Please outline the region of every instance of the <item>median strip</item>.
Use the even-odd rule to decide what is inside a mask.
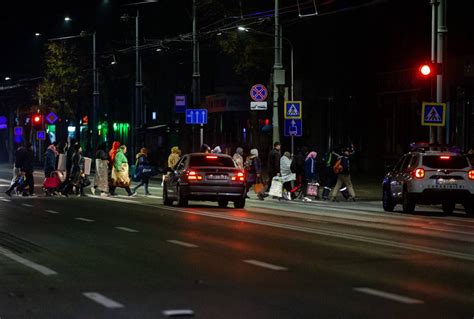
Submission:
[[[255,260],[242,260],[246,263],[254,265],[260,267],[273,270],[280,271],[285,271],[288,269],[285,267],[283,267],[271,264],[268,263]]]
[[[46,267],[38,264],[19,256],[15,254],[10,251],[0,247],[0,254],[13,260],[25,266],[33,269],[39,272],[44,275],[48,276],[53,275],[57,275],[57,272]]]
[[[176,240],[167,240],[167,242],[178,245],[185,247],[191,248],[195,248],[199,247],[199,246],[192,244]]]
[[[87,292],[83,293],[83,295],[88,298],[101,305],[107,308],[112,309],[124,308],[124,305],[121,304],[99,293],[95,292]]]
[[[391,300],[406,304],[423,304],[424,302],[420,300],[416,299],[391,293],[373,289],[365,287],[362,287],[358,288],[354,288],[354,290],[363,293],[370,295],[376,296],[382,298]]]

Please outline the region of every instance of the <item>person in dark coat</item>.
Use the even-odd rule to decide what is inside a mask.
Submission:
[[[28,194],[23,191],[27,183],[28,186],[33,185],[30,189],[34,190],[34,181],[29,182],[25,182],[27,172],[31,170],[30,178],[32,179],[32,176],[34,156],[31,156],[30,153],[33,154],[32,149],[32,144],[28,142],[26,146],[21,146],[16,150],[15,154],[14,177],[12,181],[11,185],[5,193],[10,197],[12,192],[16,187],[20,191],[24,192],[25,196]]]
[[[32,144],[28,143],[26,147],[26,151],[24,159],[23,164],[20,170],[24,173],[26,182],[21,185],[18,190],[21,192],[23,196],[34,196],[34,178],[33,174],[34,170],[34,154]],[[26,187],[28,187],[28,192],[26,191]]]
[[[57,161],[57,157],[59,154],[57,150],[57,148],[58,142],[53,142],[47,149],[45,153],[45,159],[44,168],[45,178],[46,178],[50,177],[52,173],[56,170]]]
[[[84,191],[85,182],[84,165],[85,160],[82,154],[82,149],[79,144],[75,144],[73,148],[74,152],[72,159],[72,164],[70,177],[70,181],[67,186],[65,190],[65,196],[69,196],[68,195],[75,186],[76,190],[76,195],[85,196]]]
[[[262,170],[261,166],[261,162],[258,156],[258,149],[250,149],[250,155],[246,159],[245,164],[244,162],[244,167],[247,173],[246,184],[246,198],[248,198],[248,192],[252,186],[258,183],[261,183],[261,174]],[[258,196],[263,201],[263,197]]]
[[[26,155],[27,149],[26,147],[22,145],[23,146],[19,146],[15,152],[15,159],[13,172],[12,185],[21,173],[20,169],[23,165],[24,160]]]
[[[76,140],[76,139],[71,138],[66,153],[66,176],[64,181],[62,185],[60,187],[62,195],[66,195],[65,192],[66,187],[68,186],[71,180],[71,174],[73,163],[73,157],[75,153],[75,147],[79,145],[79,144]]]
[[[280,174],[280,164],[281,154],[280,152],[281,146],[280,142],[274,142],[274,147],[270,152],[268,156],[268,167],[267,165],[268,177],[269,179],[266,191],[267,193],[271,188],[271,186],[273,177],[281,175]],[[259,198],[260,200],[262,196],[264,197],[268,195],[264,194],[259,194]]]
[[[338,192],[344,184],[346,186],[350,196],[349,196],[348,200],[355,201],[356,197],[355,193],[351,179],[350,172],[350,162],[349,157],[353,151],[349,148],[344,148],[342,154],[340,158],[342,167],[342,171],[337,174],[337,181],[335,186],[331,191],[329,199],[332,201],[336,201],[336,196]]]

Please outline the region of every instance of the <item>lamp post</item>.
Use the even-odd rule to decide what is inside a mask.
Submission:
[[[97,133],[98,121],[98,117],[100,104],[99,79],[97,65],[96,60],[97,56],[96,47],[96,32],[91,33],[87,33],[83,30],[79,35],[56,38],[49,39],[49,41],[63,41],[71,39],[79,38],[83,38],[87,36],[92,36],[92,41],[93,69],[93,81],[92,104],[92,109],[90,122],[92,126],[89,130],[91,134],[92,138],[92,148],[97,146],[98,131]],[[64,110],[64,86],[63,84],[61,90],[62,92],[60,102],[61,116],[63,116]]]
[[[132,133],[131,143],[132,155],[136,151],[139,146],[139,142],[138,137],[139,131],[142,126],[144,122],[143,118],[145,115],[143,111],[143,88],[142,73],[141,58],[139,48],[140,43],[139,38],[139,23],[140,15],[139,6],[145,4],[157,3],[159,0],[149,0],[145,1],[127,4],[121,6],[124,7],[132,6],[136,7],[136,16],[134,17],[135,21],[135,67],[136,71],[135,78],[135,100],[134,107],[132,113],[132,122],[131,135]],[[130,17],[127,15],[123,15],[121,20],[127,21]]]

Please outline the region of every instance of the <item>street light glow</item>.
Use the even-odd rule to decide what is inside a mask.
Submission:
[[[8,77],[5,77],[6,82],[7,81],[11,80],[11,78],[7,76]]]
[[[41,36],[41,34],[37,32],[38,33],[35,33],[36,38],[37,37]]]
[[[157,52],[161,52],[163,50],[161,48],[157,48],[156,50]]]
[[[73,20],[68,16],[67,15],[64,19],[64,21],[68,22]]]
[[[239,31],[243,31],[247,32],[250,30],[247,28],[242,26],[238,26],[238,28],[237,28]]]

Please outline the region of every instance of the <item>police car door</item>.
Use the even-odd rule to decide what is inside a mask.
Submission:
[[[397,198],[401,198],[403,187],[404,182],[405,184],[406,178],[406,169],[411,158],[411,154],[407,154],[402,157],[402,158],[398,163],[394,171],[393,181],[392,186],[392,192]]]

